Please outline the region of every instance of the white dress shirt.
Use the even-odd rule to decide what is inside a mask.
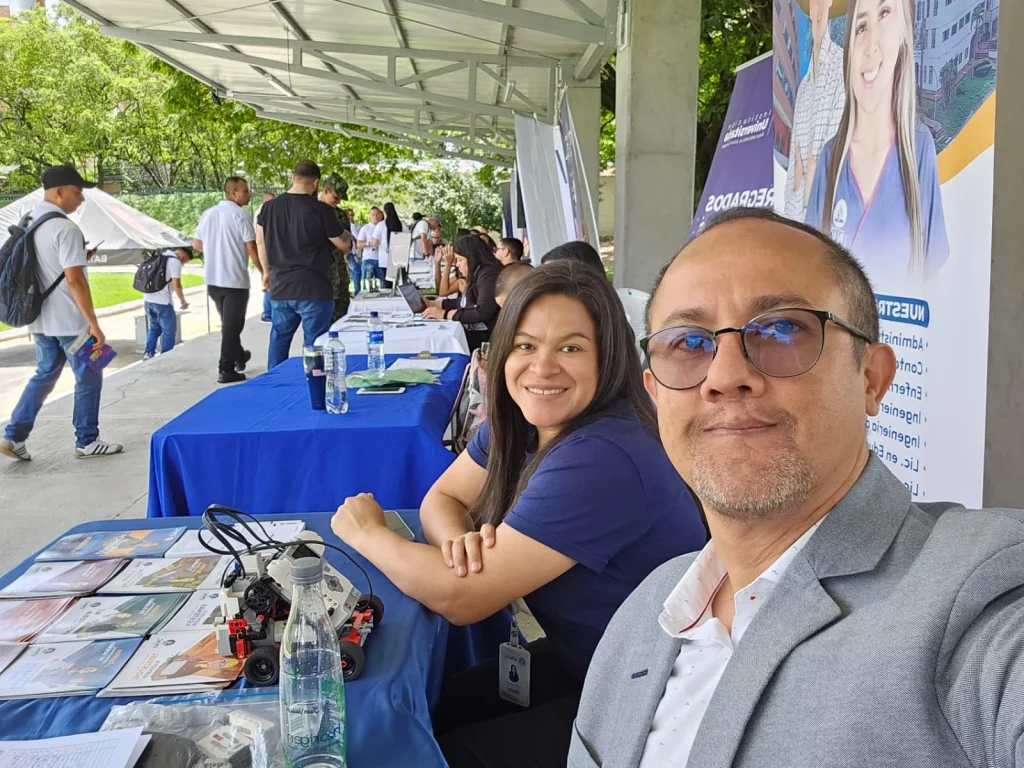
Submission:
[[[659,620],[661,627],[671,636],[685,641],[680,651],[654,717],[639,768],[685,768],[697,733],[712,696],[740,640],[792,560],[807,543],[823,521],[817,522],[754,581],[735,595],[735,615],[730,633],[720,621],[712,615],[711,603],[727,574],[716,553],[714,539],[708,543],[667,598]]]

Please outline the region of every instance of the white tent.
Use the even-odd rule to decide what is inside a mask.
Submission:
[[[70,217],[81,228],[90,247],[100,244],[98,252],[91,261],[90,265],[120,265],[141,263],[149,251],[191,246],[191,238],[125,204],[99,189],[86,189],[84,193],[86,202]],[[43,200],[43,190],[39,189],[0,209],[0,241],[6,240],[8,227],[17,223]]]

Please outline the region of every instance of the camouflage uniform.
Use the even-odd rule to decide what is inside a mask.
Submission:
[[[334,310],[332,317],[332,323],[347,314],[350,303],[350,281],[346,255],[340,251],[332,248],[332,261],[330,272],[333,290]],[[347,231],[349,225],[347,215],[338,208],[337,213],[343,228]]]

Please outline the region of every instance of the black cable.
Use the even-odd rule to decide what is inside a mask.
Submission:
[[[314,541],[299,539],[288,542],[281,542],[273,539],[263,526],[262,522],[251,514],[213,503],[205,510],[202,517],[203,527],[199,534],[200,544],[210,552],[220,555],[230,555],[234,560],[225,567],[221,580],[223,586],[228,570],[232,565],[237,564],[241,576],[245,576],[246,572],[239,550],[235,549],[227,539],[231,538],[241,544],[244,549],[241,554],[247,554],[275,550],[283,553],[288,547],[302,545],[309,547],[320,546],[332,549],[344,555],[360,572],[366,581],[368,589],[367,596],[372,600],[374,593],[371,580],[366,570],[344,549],[325,541]],[[232,525],[218,520],[218,515],[224,516],[243,528],[259,546],[253,545]],[[224,550],[219,550],[211,543],[205,541],[201,535],[204,530],[209,532],[224,546]],[[250,527],[247,519],[258,525],[262,534],[262,538]],[[327,559],[320,554],[321,559]]]

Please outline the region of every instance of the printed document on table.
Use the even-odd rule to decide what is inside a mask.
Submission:
[[[96,768],[131,768],[141,755],[142,750],[136,749],[140,742],[148,742],[149,737],[142,736],[142,727],[91,733],[34,741],[10,741],[0,742],[0,768]]]
[[[442,373],[451,361],[451,357],[433,358],[424,358],[415,357],[411,358],[401,358],[393,362],[387,370],[424,369],[433,373]]]

